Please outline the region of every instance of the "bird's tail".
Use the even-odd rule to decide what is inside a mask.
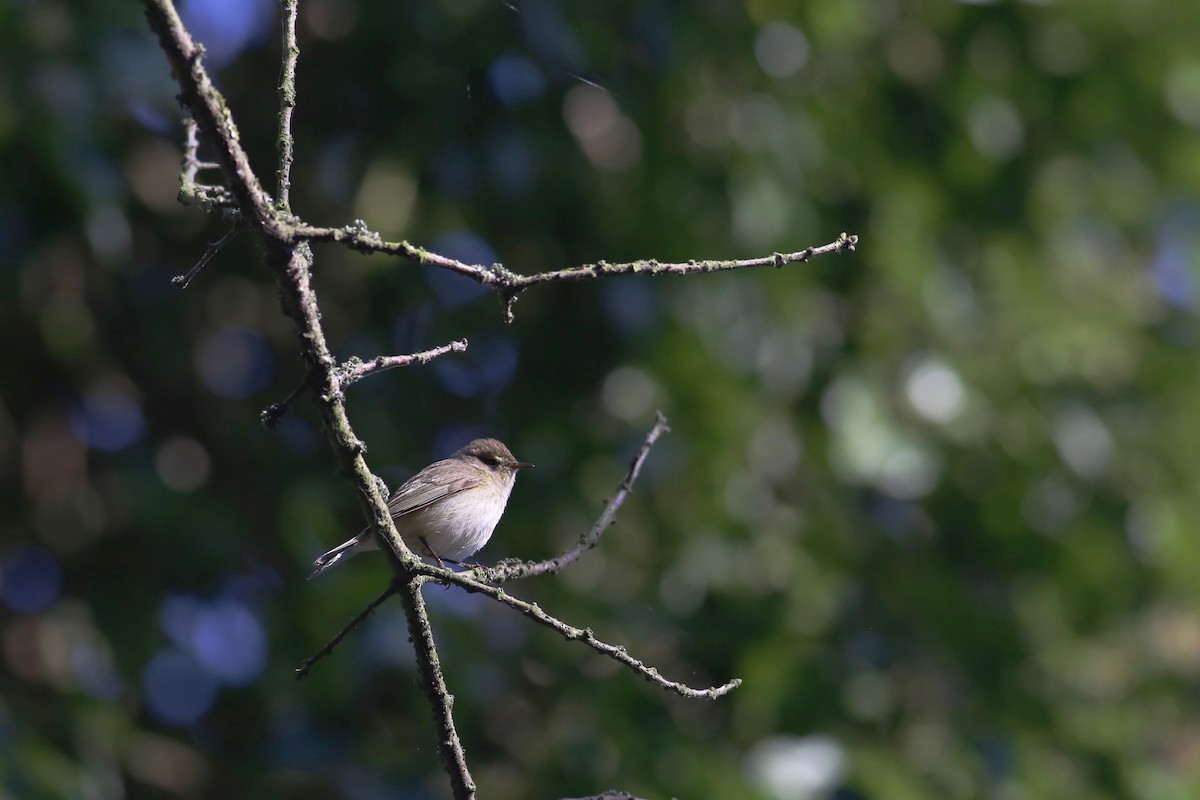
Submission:
[[[309,580],[315,578],[331,567],[361,552],[376,549],[374,538],[368,530],[328,551],[317,558],[314,562],[315,570],[308,576]]]

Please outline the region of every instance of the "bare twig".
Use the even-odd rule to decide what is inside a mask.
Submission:
[[[285,399],[279,402],[268,405],[260,414],[260,421],[267,429],[272,429],[289,409],[290,405],[308,386],[307,382],[301,382]]]
[[[356,250],[401,256],[421,265],[441,268],[460,274],[501,293],[506,321],[511,321],[513,305],[521,292],[548,283],[581,281],[628,274],[653,275],[683,275],[764,267],[780,268],[826,254],[852,252],[857,248],[858,236],[844,233],[828,244],[789,253],[776,253],[758,258],[727,260],[690,260],[686,262],[661,262],[654,260],[614,263],[600,262],[529,275],[517,273],[499,264],[487,265],[471,264],[434,253],[405,241],[387,243],[376,233],[368,229],[363,221],[357,220],[353,224],[340,228],[324,228],[301,224],[294,226],[293,233],[299,239],[342,243]]]
[[[447,353],[464,351],[467,347],[467,340],[457,340],[446,345],[413,354],[390,356],[380,356],[365,362],[357,358],[350,358],[336,368],[336,384],[339,391],[377,372],[417,364],[425,364]],[[268,405],[260,414],[261,423],[269,429],[273,428],[289,409],[290,405],[309,385],[306,381],[300,383],[289,395],[279,402]]]
[[[217,241],[208,243],[205,251],[195,265],[184,274],[175,276],[171,280],[172,285],[180,289],[185,289],[196,276],[222,248],[240,232],[241,226],[235,218],[232,228]]]
[[[296,68],[299,52],[296,34],[298,0],[280,0],[282,15],[283,56],[279,87],[280,112],[277,143],[278,155],[276,207],[281,212],[290,213],[290,177],[294,154],[294,141],[291,128],[292,115],[297,100],[296,79]]]
[[[630,493],[650,450],[662,434],[670,430],[666,418],[660,411],[656,415],[656,422],[631,462],[629,470],[625,477],[595,523],[571,548],[554,558],[537,562],[524,562],[516,560],[506,560],[490,568],[476,569],[473,574],[481,581],[487,583],[498,583],[550,573],[555,573],[576,560],[589,550],[594,548],[603,534],[615,521],[616,513]]]
[[[460,800],[474,798],[476,787],[470,774],[463,748],[456,731],[452,711],[454,699],[446,687],[421,589],[427,578],[414,577],[401,595],[421,679],[420,683],[433,710],[438,729],[437,736],[445,770],[449,776],[454,797]]]
[[[183,121],[185,128],[185,148],[181,166],[179,200],[184,205],[196,204],[207,210],[214,208],[233,208],[237,205],[228,190],[221,186],[197,183],[197,175],[200,170],[220,169],[217,163],[200,161],[198,156],[199,146],[199,131],[195,120],[187,116]]]
[[[343,641],[345,637],[373,613],[384,602],[399,591],[399,585],[393,582],[388,585],[387,589],[374,599],[344,626],[341,631],[328,642],[316,653],[303,661],[295,671],[297,680],[306,677],[316,663],[329,654]]]
[[[563,798],[563,800],[643,800],[639,798],[627,792],[619,790],[608,790],[592,796],[573,798]]]
[[[464,352],[468,345],[467,341],[461,339],[432,349],[408,355],[381,356],[365,361],[352,358],[343,363],[339,369],[340,384],[344,388],[380,371],[417,364],[425,364],[450,352]]]
[[[457,574],[422,564],[421,571],[440,581],[452,583],[474,593],[483,594],[516,610],[528,618],[559,633],[568,640],[581,641],[601,653],[625,665],[650,682],[684,697],[715,699],[731,691],[741,685],[741,679],[733,679],[723,685],[706,688],[694,688],[683,683],[672,681],[659,674],[658,670],[631,656],[624,646],[613,645],[602,641],[596,637],[590,628],[576,628],[543,611],[537,604],[523,601],[510,595],[501,588],[481,583],[465,574]]]

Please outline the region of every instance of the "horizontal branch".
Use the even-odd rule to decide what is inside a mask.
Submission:
[[[547,283],[581,281],[626,274],[659,275],[682,275],[764,267],[781,268],[789,264],[804,262],[821,255],[851,252],[857,248],[858,236],[842,233],[834,242],[789,253],[778,253],[756,258],[729,260],[690,260],[686,262],[661,262],[653,259],[616,263],[602,261],[558,270],[528,275],[517,273],[499,264],[487,265],[472,264],[434,253],[405,241],[388,243],[359,220],[351,225],[340,228],[320,228],[301,224],[294,228],[295,237],[308,240],[341,243],[359,251],[400,256],[422,265],[438,267],[460,274],[510,295]]]
[[[436,358],[451,352],[463,352],[467,347],[467,340],[457,340],[446,345],[413,354],[389,356],[380,356],[366,361],[353,357],[339,365],[334,371],[335,386],[339,392],[351,385],[377,372],[402,367],[429,363]],[[284,400],[269,405],[260,413],[260,420],[265,427],[272,429],[289,409],[290,405],[309,385],[306,381],[299,384]]]
[[[477,578],[486,583],[498,583],[546,574],[556,573],[580,558],[584,553],[596,547],[602,535],[615,521],[617,512],[630,492],[651,449],[662,434],[670,430],[665,416],[659,411],[654,425],[631,462],[629,470],[625,477],[593,526],[581,536],[571,548],[556,557],[538,562],[527,562],[516,560],[503,561],[492,567],[477,569],[474,573]]]
[[[469,344],[464,338],[432,349],[408,355],[381,356],[365,361],[355,358],[349,359],[339,367],[339,378],[342,389],[378,372],[418,364],[427,364],[434,359],[452,352],[464,352]]]

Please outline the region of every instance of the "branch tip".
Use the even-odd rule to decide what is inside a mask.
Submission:
[[[235,217],[232,228],[215,242],[208,243],[205,251],[195,265],[184,274],[171,277],[171,285],[180,289],[186,289],[191,282],[222,248],[227,243],[241,231],[239,220]]]
[[[418,364],[426,364],[435,359],[452,352],[463,352],[468,348],[467,339],[459,339],[432,349],[410,354],[390,356],[377,356],[365,362],[357,357],[351,357],[335,369],[335,375],[339,386],[343,389],[378,372]]]
[[[345,639],[347,635],[372,614],[384,602],[399,591],[399,585],[393,580],[384,591],[374,599],[348,622],[337,635],[328,642],[315,654],[301,663],[295,670],[296,679],[300,680],[307,676],[315,664],[328,655]]]
[[[269,430],[273,430],[280,420],[287,412],[291,404],[308,386],[307,382],[302,381],[284,400],[268,405],[260,414],[260,423]]]
[[[655,422],[632,460],[628,471],[612,498],[608,500],[600,516],[590,529],[568,550],[553,558],[538,562],[506,561],[489,568],[482,569],[477,574],[480,580],[486,583],[498,583],[540,575],[556,573],[580,558],[583,554],[596,547],[601,536],[615,521],[616,514],[629,494],[651,449],[661,435],[669,431],[666,415],[657,410]]]

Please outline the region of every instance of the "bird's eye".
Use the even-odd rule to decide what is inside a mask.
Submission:
[[[481,460],[486,464],[491,467],[496,467],[500,465],[500,460],[497,456],[493,455],[486,455],[480,456],[480,460]]]

